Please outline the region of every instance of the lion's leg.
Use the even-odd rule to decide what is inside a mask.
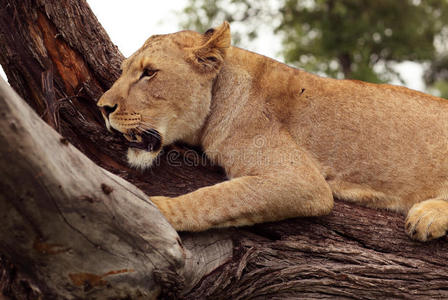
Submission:
[[[439,198],[437,199],[430,199],[414,204],[410,210],[409,210],[405,225],[405,229],[408,235],[412,238],[421,241],[426,241],[444,236],[447,232],[448,228],[448,200]]]
[[[396,196],[386,194],[382,192],[373,189],[368,186],[364,185],[357,184],[336,180],[327,181],[330,186],[333,194],[336,199],[343,200],[356,203],[365,206],[373,208],[384,208],[397,211],[404,212],[408,209],[404,206],[401,198]]]
[[[435,198],[416,203],[409,209],[406,221],[405,229],[408,235],[412,238],[421,241],[425,241],[438,238],[444,236],[448,230],[448,201],[443,198]],[[401,212],[405,212],[409,207],[405,204],[402,198],[389,195],[383,193],[372,189],[366,186],[338,181],[328,181],[335,198],[352,202],[369,207],[376,208],[385,208]]]
[[[237,178],[208,187],[201,188],[191,193],[172,198],[164,197],[152,197],[151,199],[158,207],[175,229],[181,231],[197,231],[206,230],[213,227],[241,226],[264,222],[280,220],[293,217],[306,216],[315,216],[328,214],[333,206],[333,198],[329,187],[321,174],[300,176],[304,173],[290,172],[281,172],[283,173],[258,176],[245,176]],[[309,170],[310,174],[315,170]]]

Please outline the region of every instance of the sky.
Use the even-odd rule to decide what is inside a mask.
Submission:
[[[177,16],[189,0],[166,0],[158,1],[132,0],[127,0],[125,6],[123,1],[87,0],[88,3],[100,22],[108,33],[111,39],[125,56],[129,56],[136,50],[141,47],[147,38],[155,34],[161,34],[175,32],[181,30]],[[250,50],[280,60],[280,39],[262,28],[259,34],[260,38],[246,47]],[[422,75],[423,71],[420,65],[412,62],[406,62],[397,65],[396,70],[400,72],[404,80],[407,87],[418,90],[424,90],[424,85],[422,79]],[[0,66],[0,76],[6,77]],[[218,24],[210,24],[210,26],[214,26]],[[392,82],[395,84],[401,84],[398,82]]]
[[[111,39],[125,56],[129,56],[136,50],[143,45],[147,38],[152,35],[170,33],[175,32],[180,30],[179,25],[176,19],[176,10],[180,11],[187,5],[187,0],[165,0],[159,1],[127,0],[125,6],[123,1],[86,0],[102,25],[108,33]]]

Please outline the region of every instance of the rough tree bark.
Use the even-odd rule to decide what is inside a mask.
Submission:
[[[119,75],[119,64],[123,58],[83,0],[0,0],[0,61],[11,85],[45,121],[62,135],[62,139],[42,124],[2,84],[0,96],[1,121],[0,136],[0,201],[1,217],[0,221],[1,289],[5,295],[15,298],[57,298],[146,296],[162,291],[161,296],[174,296],[189,299],[234,299],[262,298],[283,299],[289,297],[314,298],[448,298],[447,239],[424,244],[409,240],[403,233],[403,217],[391,213],[363,208],[339,202],[330,217],[298,219],[257,226],[196,234],[188,233],[181,234],[182,243],[177,243],[177,237],[140,190],[123,180],[97,167],[66,142],[71,143],[95,163],[129,181],[148,195],[178,195],[225,179],[222,169],[206,164],[196,164],[189,155],[183,156],[175,149],[166,149],[157,167],[144,173],[129,169],[123,160],[124,150],[121,138],[106,132],[95,105],[97,99]],[[33,152],[23,150],[33,147]]]

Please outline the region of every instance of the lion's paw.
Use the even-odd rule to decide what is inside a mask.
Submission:
[[[406,233],[412,238],[421,241],[426,241],[438,238],[443,236],[447,233],[448,227],[448,201],[437,199],[431,199],[416,204],[409,210],[405,225]]]

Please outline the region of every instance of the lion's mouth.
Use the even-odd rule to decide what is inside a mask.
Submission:
[[[150,152],[159,151],[162,145],[162,139],[160,134],[157,130],[152,129],[145,131],[140,135],[137,135],[131,131],[129,134],[124,134],[124,136],[128,142],[128,146],[132,148],[136,148]]]

